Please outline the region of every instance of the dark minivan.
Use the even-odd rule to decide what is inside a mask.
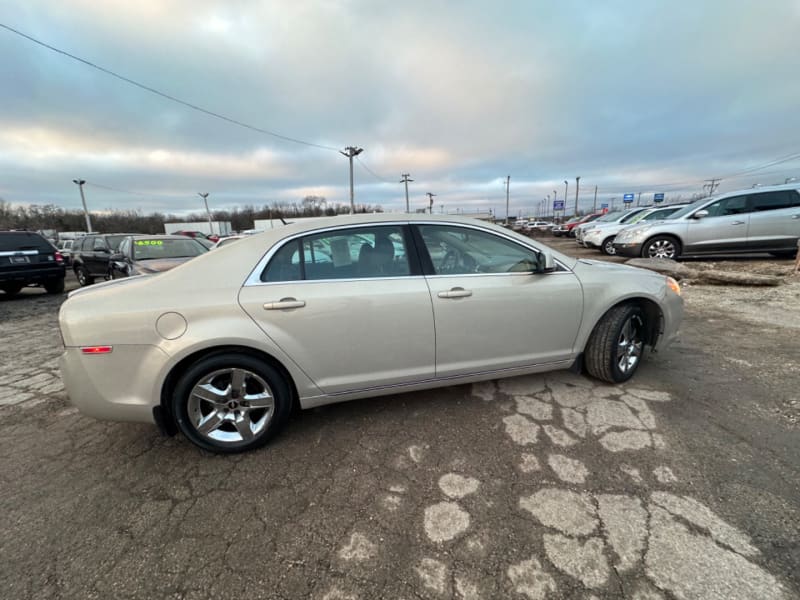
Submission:
[[[64,292],[65,267],[63,257],[51,243],[38,233],[26,231],[0,231],[0,288],[8,295],[15,295],[25,286],[40,285],[49,293],[54,294]]]

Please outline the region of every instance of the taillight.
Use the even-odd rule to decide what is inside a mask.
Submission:
[[[114,347],[110,346],[92,346],[90,347],[81,347],[81,353],[89,355],[98,354],[102,354],[111,353]]]
[[[63,263],[64,261],[63,255],[59,252],[55,252],[55,261],[58,263]]]

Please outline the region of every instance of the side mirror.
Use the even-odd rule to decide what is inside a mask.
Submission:
[[[693,218],[696,219],[701,219],[706,217],[709,215],[709,211],[705,210],[699,210],[693,214]]]
[[[547,273],[555,271],[555,263],[552,254],[548,251],[540,251],[538,257],[538,267],[535,273]]]

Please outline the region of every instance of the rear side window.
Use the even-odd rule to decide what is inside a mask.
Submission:
[[[4,252],[13,251],[36,250],[43,252],[53,252],[54,250],[50,243],[40,235],[32,232],[5,232],[0,235],[0,251]]]
[[[783,191],[767,192],[751,195],[752,209],[754,212],[785,209],[800,206],[800,195],[794,190],[785,190]]]

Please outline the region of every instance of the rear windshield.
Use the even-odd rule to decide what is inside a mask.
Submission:
[[[0,251],[12,251],[35,250],[42,252],[53,252],[54,248],[49,242],[40,235],[32,232],[0,232]]]
[[[136,260],[145,260],[169,258],[180,258],[197,256],[208,251],[205,247],[192,238],[184,239],[134,239],[132,243],[133,251],[133,258]]]

